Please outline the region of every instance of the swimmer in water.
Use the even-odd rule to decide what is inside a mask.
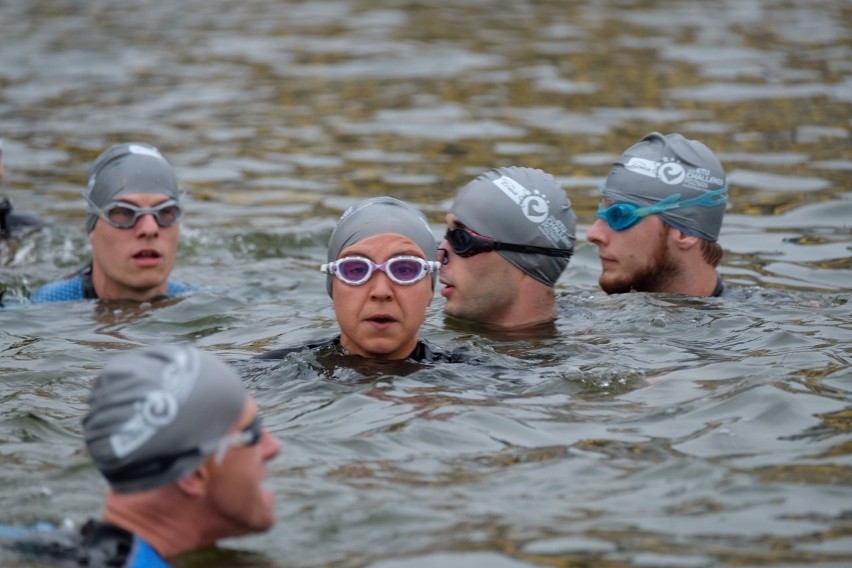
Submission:
[[[101,518],[89,521],[79,529],[36,528],[31,530],[0,527],[1,545],[25,556],[83,566],[138,568],[166,568],[175,557],[216,544],[217,540],[268,531],[275,523],[274,496],[264,485],[267,464],[280,453],[281,443],[263,426],[255,399],[247,392],[235,371],[212,355],[189,346],[158,346],[122,353],[109,362],[95,380],[91,393],[89,414],[83,419],[83,435],[92,460],[109,485]]]
[[[613,165],[605,184],[596,222],[587,231],[587,239],[598,247],[602,268],[599,284],[607,294],[625,293],[630,291],[704,296],[721,296],[726,289],[716,269],[722,256],[722,247],[717,243],[728,198],[726,176],[719,159],[703,143],[675,134],[663,135],[654,131],[625,151]]]
[[[122,143],[110,147],[97,158],[89,170],[88,183],[84,196],[88,204],[87,228],[92,251],[92,263],[64,279],[44,285],[31,295],[32,302],[51,302],[89,299],[126,300],[144,302],[180,295],[192,291],[192,286],[168,280],[176,260],[183,208],[176,178],[171,166],[155,147],[141,143]]]

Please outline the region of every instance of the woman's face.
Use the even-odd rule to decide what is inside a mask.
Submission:
[[[429,274],[413,284],[405,285],[394,283],[382,270],[374,270],[370,278],[361,285],[350,285],[334,277],[332,283],[333,302],[338,323],[341,329],[341,344],[350,353],[370,358],[395,360],[404,359],[413,351],[417,343],[420,329],[433,296],[433,284]],[[415,256],[426,260],[424,253],[413,241],[397,233],[382,233],[362,240],[343,249],[337,259],[353,256],[366,257],[376,264],[380,264],[395,256]]]

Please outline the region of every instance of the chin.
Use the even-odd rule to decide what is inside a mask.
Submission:
[[[625,282],[621,280],[613,279],[602,279],[599,280],[599,285],[604,292],[608,294],[621,294],[630,292],[632,288],[629,282]]]

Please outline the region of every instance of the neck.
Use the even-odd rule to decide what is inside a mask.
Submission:
[[[191,503],[178,504],[177,501],[186,501],[176,492],[167,488],[137,494],[121,495],[110,492],[105,501],[103,520],[125,529],[143,539],[165,559],[173,558],[181,554],[214,544],[205,540],[201,526],[197,518],[193,519],[194,508]]]
[[[712,296],[717,284],[718,275],[714,267],[706,263],[695,263],[678,271],[675,277],[665,282],[656,292],[694,296]]]
[[[482,322],[491,329],[498,330],[520,330],[533,327],[552,322],[556,319],[555,293],[553,289],[525,274],[519,284],[515,299],[505,310],[495,314],[488,322]]]
[[[715,290],[718,277],[715,266],[706,261],[702,252],[701,240],[672,227],[663,224],[665,237],[663,255],[659,261],[655,271],[656,278],[651,281],[646,289],[641,291],[698,296],[711,296]]]
[[[169,282],[165,281],[153,287],[137,288],[129,287],[108,278],[95,262],[93,263],[91,275],[93,288],[98,298],[106,300],[125,300],[141,302],[149,301],[157,297],[166,296]]]

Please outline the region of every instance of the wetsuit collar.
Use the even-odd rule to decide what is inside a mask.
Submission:
[[[719,297],[723,294],[724,290],[724,284],[721,278],[717,272],[717,278],[715,287],[711,295],[713,297]]]

